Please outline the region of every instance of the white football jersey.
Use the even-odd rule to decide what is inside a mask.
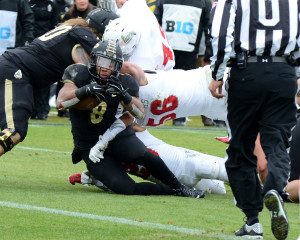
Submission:
[[[165,36],[165,34],[162,30],[155,16],[149,8],[144,0],[131,0],[127,1],[119,11],[120,17],[132,22],[141,33],[140,41],[133,53],[130,57],[123,60],[130,62],[132,62],[138,65],[144,70],[169,70],[173,68],[175,64],[175,60],[173,50]]]
[[[188,186],[193,187],[198,183],[200,179],[204,178],[211,179],[218,179],[224,181],[228,181],[227,174],[225,168],[225,160],[222,158],[210,155],[205,154],[195,151],[184,148],[172,146],[160,140],[153,136],[146,130],[142,132],[136,132],[136,136],[142,141],[149,150],[160,156],[167,166],[180,182]]]
[[[145,109],[145,118],[137,123],[141,125],[146,126],[157,126],[162,124],[167,120],[183,117],[203,115],[211,119],[226,120],[227,109],[226,98],[218,99],[212,96],[208,88],[209,85],[212,80],[210,66],[204,66],[206,67],[186,71],[184,70],[175,69],[170,71],[155,71],[155,73],[146,73],[148,84],[144,86],[140,86],[139,94],[139,98],[143,104]],[[223,83],[223,94],[226,94],[225,88]]]

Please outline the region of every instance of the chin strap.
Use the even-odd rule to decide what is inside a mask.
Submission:
[[[2,148],[4,152],[5,153],[11,150],[14,146],[14,144],[11,138],[11,136],[15,135],[16,132],[15,129],[10,128],[8,132],[4,133],[0,133],[0,145]]]

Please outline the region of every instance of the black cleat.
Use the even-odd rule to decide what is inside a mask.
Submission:
[[[263,228],[261,224],[260,223],[256,223],[250,226],[245,223],[241,229],[240,229],[235,232],[235,236],[248,238],[255,239],[263,239]]]
[[[271,217],[271,227],[274,237],[279,240],[283,240],[287,238],[288,233],[289,229],[289,224],[285,209],[284,210],[284,205],[283,201],[281,197],[277,191],[272,189],[267,192],[264,197],[264,201],[265,205],[268,209],[270,211]]]
[[[194,189],[196,188],[191,188],[184,185],[180,185],[182,186],[179,189],[175,189],[175,195],[177,196],[181,196],[195,198],[204,198],[205,194],[204,191],[198,190]]]

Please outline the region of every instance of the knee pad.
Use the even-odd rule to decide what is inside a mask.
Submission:
[[[4,153],[5,153],[11,150],[14,146],[14,144],[11,138],[11,136],[12,136],[16,133],[15,130],[16,129],[9,129],[9,132],[5,133],[0,133],[0,145],[3,149]]]

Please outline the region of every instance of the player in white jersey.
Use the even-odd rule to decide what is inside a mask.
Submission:
[[[169,70],[173,68],[175,64],[174,54],[172,48],[166,38],[155,16],[149,8],[144,0],[131,0],[126,2],[117,12],[121,17],[112,21],[106,26],[106,29],[103,35],[103,40],[107,40],[110,39],[116,41],[118,40],[122,49],[124,60],[138,64],[143,70]]]
[[[211,71],[208,65],[204,67],[187,71],[175,69],[171,71],[156,71],[152,74],[146,73],[145,76],[147,80],[144,86],[140,86],[139,97],[145,108],[145,118],[137,123],[141,125],[146,126],[157,126],[162,124],[167,120],[183,117],[204,115],[208,118],[222,120],[226,120],[226,99],[217,99],[212,97],[208,88],[211,79]],[[223,92],[227,92],[224,89]]]
[[[194,187],[199,190],[205,191],[209,193],[220,194],[225,194],[226,191],[223,180],[229,182],[225,168],[225,160],[222,158],[179,147],[172,146],[153,136],[144,128],[135,124],[133,127],[136,131],[136,135],[144,144],[148,149],[148,150],[161,157],[161,158],[167,166],[180,182],[185,185],[190,187]],[[158,182],[153,176],[151,176],[148,170],[142,166],[138,166],[133,164],[124,164],[123,167],[127,172],[149,181]],[[88,173],[85,171],[81,174],[74,174],[69,177],[69,181],[73,184],[76,182],[80,182],[85,185],[92,184],[103,188],[103,184],[101,182],[97,181]]]

